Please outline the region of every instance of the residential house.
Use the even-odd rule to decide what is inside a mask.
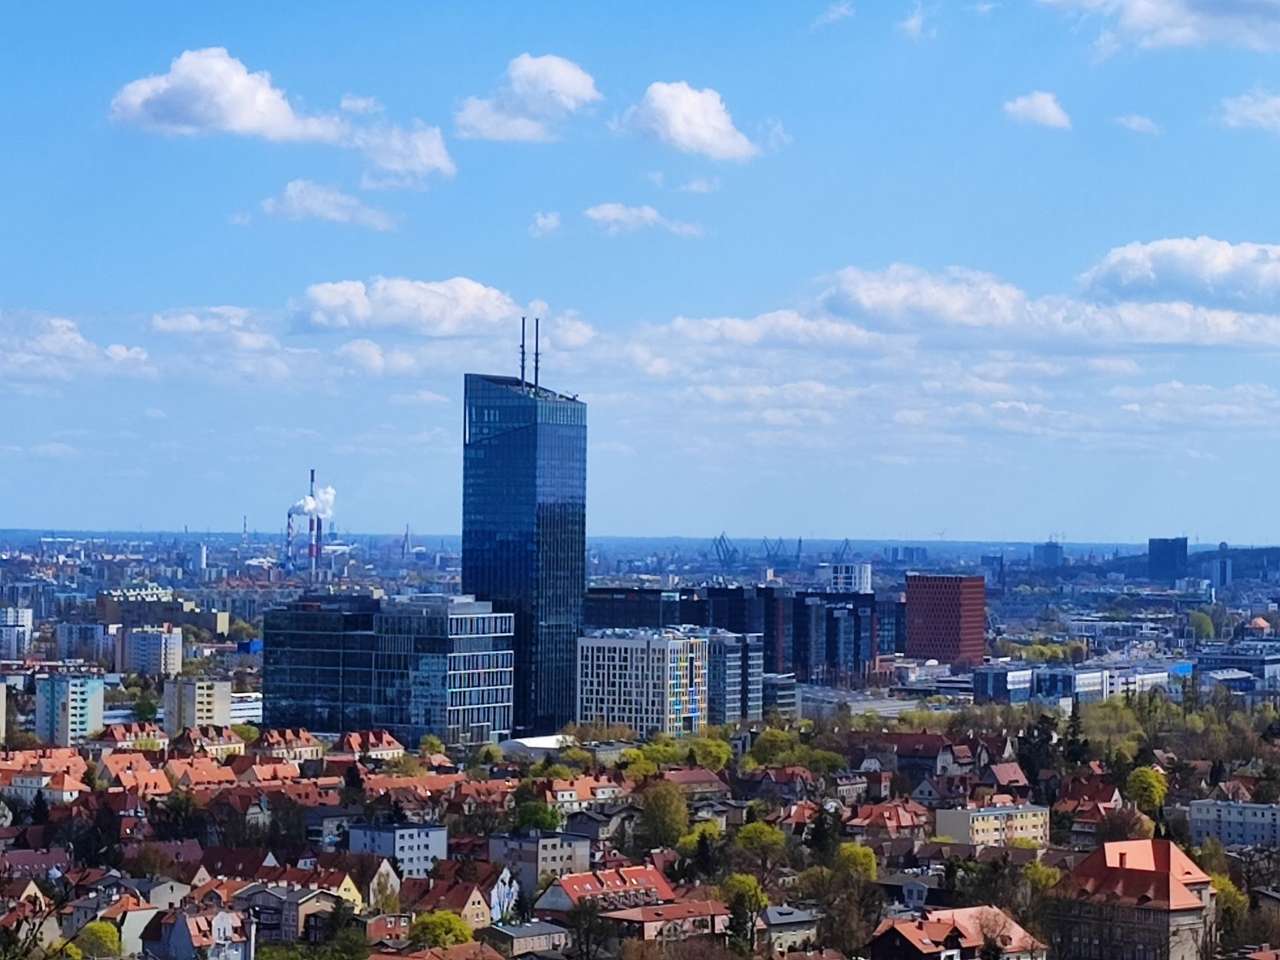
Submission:
[[[218,761],[245,753],[245,744],[242,738],[229,726],[209,724],[183,728],[171,741],[170,750],[173,755],[184,757],[208,756]]]
[[[759,916],[764,928],[764,943],[769,953],[774,957],[782,957],[793,951],[807,951],[818,943],[818,925],[822,915],[821,911],[814,908],[783,904],[766,907]]]
[[[544,877],[559,877],[569,874],[580,874],[591,869],[591,839],[586,836],[532,829],[528,831],[494,835],[489,838],[489,861],[509,866],[521,889],[532,892],[540,889]]]
[[[342,736],[334,747],[335,752],[352,754],[362,759],[387,761],[399,759],[404,756],[405,750],[404,746],[386,730],[371,730],[347,733]]]
[[[730,911],[725,904],[716,900],[687,900],[674,903],[646,905],[604,911],[599,918],[612,928],[617,940],[638,940],[644,942],[668,943],[704,937],[724,939],[728,930]]]
[[[524,924],[493,924],[476,932],[476,938],[491,946],[504,958],[511,960],[533,954],[564,953],[572,940],[569,930],[556,924],[543,921],[532,921]]]
[[[535,918],[556,920],[563,919],[577,905],[585,901],[597,903],[604,911],[640,906],[670,903],[674,900],[674,894],[668,881],[659,870],[652,866],[632,866],[589,872],[566,874],[554,880],[534,903]]]
[[[1048,948],[1024,929],[1012,918],[995,906],[979,906],[957,909],[924,911],[919,917],[887,919],[881,923],[865,950],[870,960],[914,960],[928,958],[939,960],[976,960],[989,942],[995,942],[1002,960],[1045,960]]]
[[[249,752],[262,760],[285,761],[299,765],[308,760],[318,760],[324,755],[324,744],[304,728],[295,729],[269,729],[261,731],[259,738],[250,747]]]

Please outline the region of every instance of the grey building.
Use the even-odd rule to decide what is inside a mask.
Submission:
[[[712,628],[706,632],[708,643],[708,721],[715,725],[733,725],[761,720],[763,713],[764,644],[761,634],[740,634]]]
[[[514,614],[515,730],[522,735],[554,732],[574,720],[576,643],[581,633],[585,584],[586,405],[577,399],[537,386],[536,361],[534,382],[508,377],[467,374],[465,380],[462,560],[462,590],[494,603],[494,609]]]
[[[300,728],[329,733],[366,729],[386,729],[404,744],[414,745],[426,733],[455,745],[500,740],[510,735],[513,691],[513,614],[495,612],[491,604],[466,596],[417,595],[389,601],[357,596],[308,596],[266,613],[264,620],[263,689],[266,726],[277,728]]]
[[[778,674],[767,673],[762,677],[763,705],[763,712],[766,716],[774,713],[785,719],[799,719],[799,695],[795,673]]]
[[[541,889],[540,879],[545,876],[558,877],[571,873],[582,873],[591,869],[591,839],[585,836],[532,829],[522,833],[492,835],[489,839],[489,861],[505,864],[515,876],[523,890],[535,892]]]
[[[388,824],[351,824],[348,828],[348,848],[351,853],[370,854],[398,861],[402,877],[428,877],[437,861],[446,859],[448,854],[448,829],[441,825],[403,822]]]

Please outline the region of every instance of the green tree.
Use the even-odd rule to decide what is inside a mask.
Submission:
[[[158,704],[154,696],[148,693],[142,693],[135,701],[133,710],[135,718],[138,722],[149,722],[155,720],[158,709]]]
[[[49,806],[43,790],[37,790],[31,808],[31,820],[34,825],[43,825],[48,823],[49,815]]]
[[[557,830],[561,823],[561,817],[559,812],[541,800],[531,800],[520,804],[517,808],[516,815],[516,823],[517,829],[522,830],[536,829],[549,832]]]
[[[1212,618],[1207,614],[1201,611],[1192,611],[1188,616],[1188,624],[1197,640],[1212,639],[1215,635],[1215,630]]]
[[[704,839],[709,843],[714,844],[721,840],[722,832],[717,821],[709,820],[696,823],[690,830],[679,839],[675,846],[682,857],[690,858],[695,856],[700,845]]]
[[[641,781],[657,775],[658,769],[657,764],[638,749],[628,748],[622,752],[619,763],[628,778],[634,781]]]
[[[752,757],[760,764],[767,765],[778,762],[780,758],[793,747],[796,739],[794,735],[786,731],[770,728],[760,732],[753,744],[750,752]]]
[[[424,754],[441,754],[445,752],[445,745],[439,737],[432,734],[425,734],[420,738],[419,745],[419,751]]]
[[[755,928],[758,915],[768,904],[768,900],[758,879],[750,874],[735,873],[726,878],[720,889],[722,899],[730,910],[729,938],[731,947],[739,954],[749,957],[755,950]]]
[[[260,736],[260,732],[259,728],[251,724],[233,724],[232,729],[247,745],[256,742]]]
[[[74,943],[81,951],[84,957],[97,959],[119,957],[122,951],[122,945],[120,935],[116,927],[107,921],[98,920],[87,923],[75,937]]]
[[[1125,786],[1125,796],[1146,814],[1155,815],[1162,806],[1168,791],[1168,784],[1164,773],[1155,767],[1136,767],[1128,776]]]
[[[877,878],[877,861],[873,850],[856,843],[848,842],[840,844],[833,862],[833,872],[838,880],[842,878],[856,879],[867,882],[874,882]]]
[[[1216,913],[1221,936],[1229,943],[1234,943],[1237,932],[1242,926],[1248,911],[1248,899],[1225,873],[1212,873],[1211,878],[1212,886],[1216,893]]]
[[[639,824],[642,836],[651,847],[668,847],[676,844],[689,828],[689,815],[687,801],[682,791],[673,784],[663,781],[646,788],[641,795],[643,806]]]
[[[811,852],[814,860],[821,865],[830,866],[838,848],[840,824],[836,816],[824,808],[820,808],[809,831],[805,841]]]
[[[690,748],[699,766],[718,773],[727,767],[732,758],[732,750],[729,744],[723,740],[703,737],[693,739],[690,743]]]
[[[595,899],[582,899],[570,909],[566,917],[568,927],[572,934],[579,960],[594,960],[598,956],[608,933],[607,923],[601,917],[601,906]]]
[[[409,942],[415,949],[453,946],[472,941],[472,931],[469,925],[459,916],[446,910],[435,910],[421,914],[413,920],[409,933]]]
[[[735,839],[735,846],[758,861],[761,876],[768,876],[771,867],[777,863],[786,850],[786,835],[778,828],[761,821],[755,821],[740,828]]]

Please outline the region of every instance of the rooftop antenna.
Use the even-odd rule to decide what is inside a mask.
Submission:
[[[540,351],[540,318],[535,317],[535,339],[534,362],[534,385],[536,391],[538,389],[539,381]]]
[[[521,317],[522,325],[520,349],[520,379],[522,388],[524,387],[526,379],[526,317]]]

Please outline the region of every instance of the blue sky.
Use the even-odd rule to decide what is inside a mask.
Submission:
[[[1276,542],[1280,525],[1266,508],[1277,463],[1275,353],[1280,340],[1280,199],[1273,187],[1280,132],[1280,2],[1216,0],[1007,0],[1001,3],[856,1],[832,4],[492,6],[200,8],[81,6],[74,18],[29,5],[10,13],[0,46],[0,453],[0,526],[230,529],[280,526],[311,465],[338,490],[336,520],[344,529],[454,532],[459,525],[462,373],[515,370],[520,313],[544,317],[544,381],[590,403],[590,533],[895,537],[1129,539],[1182,532],[1207,541]]]

